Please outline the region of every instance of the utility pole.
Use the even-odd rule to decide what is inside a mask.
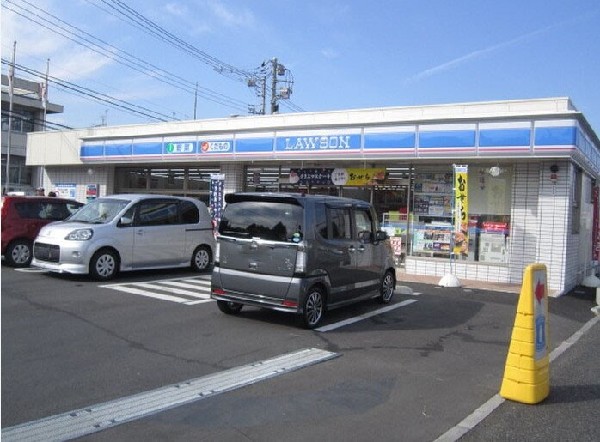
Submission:
[[[42,89],[41,97],[43,110],[43,131],[47,131],[47,124],[46,120],[47,116],[48,91],[49,64],[50,59],[47,59],[47,63],[45,79]]]
[[[278,62],[277,58],[273,58],[272,61],[271,96],[271,114],[277,113],[279,110],[279,106],[277,100],[277,93],[276,89],[277,85],[277,78]]]
[[[16,41],[14,41],[13,48],[12,61],[9,67],[8,77],[9,85],[9,107],[8,126],[7,139],[6,162],[5,185],[5,190],[6,194],[9,190],[10,178],[10,154],[12,138],[13,103],[15,73]]]
[[[290,70],[286,69],[284,65],[278,62],[278,58],[274,58],[264,62],[256,69],[254,74],[247,79],[247,83],[248,87],[254,88],[258,97],[261,99],[261,107],[257,112],[254,105],[249,105],[249,113],[265,115],[266,111],[267,83],[267,78],[270,74],[270,113],[273,114],[279,112],[279,99],[289,99],[292,92],[293,78]],[[285,87],[278,89],[278,84],[283,84]]]
[[[194,107],[193,118],[195,121],[196,117],[197,104],[198,86],[198,82],[196,82],[195,92],[194,103]]]

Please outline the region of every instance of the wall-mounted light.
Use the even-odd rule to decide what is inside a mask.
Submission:
[[[550,179],[554,185],[555,184],[558,179],[558,173],[559,169],[558,165],[554,164],[550,166]]]
[[[493,166],[488,169],[488,173],[493,177],[497,177],[502,173],[504,172],[504,169],[503,169],[498,166]]]

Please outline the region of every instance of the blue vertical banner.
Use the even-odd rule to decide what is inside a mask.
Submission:
[[[216,227],[221,218],[224,204],[224,174],[211,174],[210,183],[210,209],[213,225]]]

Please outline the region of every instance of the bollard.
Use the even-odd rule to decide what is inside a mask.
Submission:
[[[539,403],[549,395],[549,377],[548,328],[548,299],[546,266],[542,264],[531,264],[525,270],[506,362],[504,375],[500,391],[500,396],[511,400],[528,404]]]

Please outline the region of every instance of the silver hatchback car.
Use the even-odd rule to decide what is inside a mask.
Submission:
[[[33,266],[60,273],[87,274],[98,280],[107,280],[113,278],[120,271],[142,269],[152,269],[189,266],[199,271],[208,269],[212,262],[215,241],[211,219],[207,207],[201,202],[192,198],[153,195],[121,194],[97,199],[87,204],[67,220],[49,224],[40,230],[33,247]]]
[[[222,312],[235,315],[246,305],[299,314],[306,328],[316,328],[326,311],[368,298],[377,298],[384,303],[389,303],[393,296],[396,281],[393,253],[385,232],[379,229],[375,210],[369,203],[355,199],[310,195],[271,193],[233,193],[225,196],[226,206],[218,228],[217,247],[211,285],[211,295]]]

